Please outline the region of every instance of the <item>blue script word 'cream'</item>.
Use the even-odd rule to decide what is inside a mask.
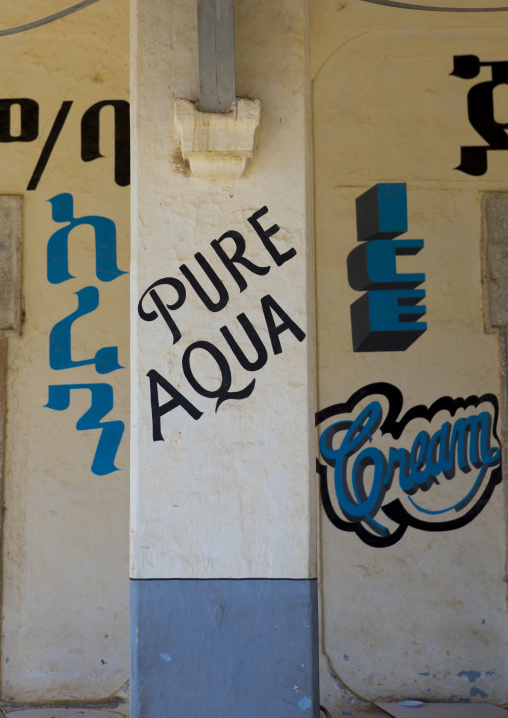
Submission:
[[[496,430],[498,411],[497,399],[493,395],[473,396],[463,399],[441,398],[429,408],[422,405],[414,407],[398,420],[403,401],[401,392],[392,384],[379,383],[367,386],[355,393],[345,404],[333,406],[318,413],[317,425],[328,424],[320,433],[319,448],[325,465],[318,461],[323,502],[327,515],[338,528],[355,532],[367,543],[374,546],[392,545],[401,538],[408,526],[429,531],[454,530],[473,520],[486,504],[501,476],[501,452]],[[329,489],[329,481],[333,477],[334,497]]]

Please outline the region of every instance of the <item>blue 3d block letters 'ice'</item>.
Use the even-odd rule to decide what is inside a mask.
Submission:
[[[425,290],[415,288],[425,281],[424,273],[397,273],[397,256],[416,255],[424,246],[423,239],[393,239],[408,230],[406,183],[379,183],[356,199],[356,208],[358,241],[362,243],[348,255],[348,281],[353,290],[367,292],[350,306],[354,352],[377,351],[405,351],[427,329],[426,323],[419,321],[426,312],[425,306],[420,304],[425,295]]]

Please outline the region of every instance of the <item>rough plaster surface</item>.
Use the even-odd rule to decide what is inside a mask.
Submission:
[[[74,194],[76,215],[95,214],[109,217],[117,223],[118,266],[129,270],[129,188],[120,188],[113,182],[113,117],[109,107],[102,111],[101,159],[84,164],[80,157],[80,124],[83,113],[93,104],[103,99],[128,99],[128,15],[124,0],[107,0],[64,19],[29,32],[2,38],[3,64],[1,98],[28,97],[39,103],[39,137],[32,142],[0,143],[1,167],[0,194],[23,194],[24,214],[23,272],[26,316],[21,337],[9,336],[4,486],[3,605],[1,656],[1,696],[4,706],[55,701],[98,701],[115,695],[128,682],[128,431],[116,459],[120,470],[108,476],[96,477],[89,471],[98,440],[98,431],[78,432],[75,423],[90,405],[86,392],[73,396],[69,410],[58,412],[45,408],[50,384],[110,381],[115,391],[114,417],[128,423],[128,369],[123,369],[101,378],[90,365],[58,372],[50,369],[48,358],[49,334],[54,325],[77,308],[75,292],[86,286],[98,286],[100,296],[99,310],[78,320],[72,328],[72,354],[75,359],[92,357],[99,347],[118,343],[120,363],[128,367],[128,274],[106,285],[96,279],[92,229],[84,226],[72,231],[69,244],[70,270],[75,277],[59,285],[49,285],[46,274],[46,248],[49,237],[60,226],[51,220],[50,198],[65,191]],[[25,190],[63,100],[74,102],[36,191]],[[32,0],[21,5],[8,4],[2,14],[2,28],[22,24],[67,7],[59,0],[43,3]]]
[[[310,210],[310,165],[306,3],[293,0],[242,3],[236,14],[237,96],[261,99],[262,125],[253,157],[242,179],[227,181],[198,180],[182,172],[178,134],[173,123],[175,97],[196,100],[199,94],[196,9],[193,0],[171,3],[157,1],[149,4],[135,3],[132,21],[134,36],[132,86],[134,147],[133,177],[132,328],[132,522],[131,576],[135,578],[226,578],[245,577],[306,578],[315,576],[315,544],[314,441],[312,429],[314,402]],[[225,309],[214,315],[204,307],[189,286],[184,306],[173,313],[183,336],[175,345],[164,321],[141,322],[136,308],[144,291],[159,278],[180,276],[179,267],[183,262],[203,277],[194,257],[200,251],[219,273],[231,297]],[[240,390],[255,378],[256,385],[249,399],[225,402],[215,414],[215,402],[198,395],[190,386],[182,373],[182,355],[187,346],[198,340],[210,341],[226,354],[232,370],[232,390]],[[264,277],[245,272],[248,288],[241,293],[215,255],[209,243],[231,229],[245,236],[248,258],[271,269]],[[180,407],[162,417],[163,441],[153,442],[148,373],[154,368],[205,413],[197,422]],[[268,349],[268,363],[256,373],[247,373],[238,365],[221,336],[220,327],[226,324],[237,337],[241,329],[235,318],[243,311],[250,318]],[[289,331],[281,335],[282,354],[272,354],[259,300],[269,293],[308,336],[301,344]],[[297,255],[277,268],[246,219],[266,204],[269,211],[263,220],[265,227],[281,226],[274,239],[281,252],[296,248]],[[214,363],[197,365],[203,385],[217,386],[218,378]]]
[[[457,172],[461,145],[483,144],[467,119],[467,91],[475,83],[450,76],[453,55],[474,53],[489,60],[506,60],[504,35],[492,18],[401,11],[365,3],[316,0],[311,5],[311,57],[313,70],[314,152],[317,288],[318,409],[346,400],[357,389],[375,380],[395,383],[404,394],[404,409],[445,396],[457,397],[490,392],[502,397],[497,337],[484,334],[481,277],[481,191],[506,192],[506,152],[490,153],[488,174],[476,178]],[[469,526],[445,534],[409,530],[398,545],[385,549],[370,548],[353,535],[339,531],[321,514],[321,643],[328,660],[322,662],[322,686],[330,669],[353,692],[323,691],[322,700],[331,712],[364,710],[347,705],[355,694],[371,700],[409,698],[506,702],[508,624],[506,614],[504,485],[498,486],[483,512]],[[399,271],[425,272],[428,331],[404,353],[352,353],[350,305],[360,295],[349,287],[346,268],[347,256],[356,245],[355,199],[377,182],[408,182],[409,238],[424,238],[422,253],[401,263]],[[499,311],[506,311],[500,294]]]
[[[6,383],[7,361],[7,339],[0,336],[0,498],[3,493],[4,466],[5,444],[5,426],[7,409],[6,405],[7,401]],[[0,528],[3,523],[3,518],[0,524]]]
[[[487,327],[505,330],[508,323],[508,193],[498,193],[493,192],[484,194],[482,198],[484,274],[485,308],[485,318]]]
[[[386,714],[372,703],[353,693],[341,680],[331,668],[328,656],[320,650],[320,680],[319,684],[320,692],[320,704],[329,711],[332,717],[335,715],[354,716],[354,718],[383,718]]]

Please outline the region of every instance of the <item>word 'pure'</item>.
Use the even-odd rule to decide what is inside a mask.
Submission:
[[[182,339],[182,332],[174,314],[185,304],[188,286],[210,312],[217,313],[224,309],[229,301],[229,292],[221,278],[200,251],[193,256],[200,269],[183,264],[178,268],[183,278],[165,277],[153,283],[143,294],[138,305],[138,314],[143,321],[151,322],[161,317],[171,334],[173,346]],[[248,398],[254,390],[255,378],[240,390],[232,390],[232,371],[226,355],[210,341],[201,340],[192,342],[185,350],[182,357],[182,369],[187,382],[198,395],[216,400],[215,412],[225,400],[238,400]],[[230,230],[211,242],[211,247],[242,293],[248,286],[246,276],[250,273],[260,276],[268,274],[272,266],[256,264],[245,256],[246,242],[242,234],[234,230]],[[149,379],[152,416],[152,433],[154,442],[164,440],[161,429],[161,417],[178,407],[183,409],[196,421],[204,414],[187,397],[154,368],[147,373]],[[268,352],[257,330],[245,313],[241,313],[236,318],[253,351],[244,352],[245,338],[237,339],[227,325],[220,326],[219,330],[239,365],[247,372],[257,372],[267,364]],[[260,299],[262,312],[273,354],[277,355],[283,352],[280,335],[287,330],[301,343],[305,338],[305,333],[291,318],[271,295],[267,294]],[[258,220],[269,212],[266,205],[254,213],[248,220],[271,259],[278,268],[297,254],[294,246],[282,253],[271,238],[281,229],[276,224],[265,229]],[[202,379],[196,376],[195,360],[196,352],[198,357],[205,355],[215,363],[220,377],[218,387],[205,386]],[[198,274],[203,273],[214,290],[212,297]],[[166,292],[169,286],[175,294],[169,302],[161,296],[162,290]],[[159,398],[160,389],[171,398],[161,405]],[[152,306],[147,305],[151,299]]]
[[[172,334],[174,344],[180,340],[182,334],[171,312],[180,309],[186,300],[187,290],[183,280],[173,277],[165,277],[153,283],[143,294],[138,305],[139,316],[145,321],[150,322],[162,317]],[[238,231],[230,230],[222,235],[219,239],[211,241],[211,246],[237,285],[241,293],[248,287],[244,274],[239,270],[238,265],[256,275],[267,275],[271,266],[260,266],[245,257],[246,243],[244,238]],[[225,308],[229,300],[229,294],[222,280],[201,252],[197,252],[193,257],[212,285],[217,294],[216,298],[211,298],[194,271],[183,263],[178,269],[207,309],[212,312],[218,312]],[[282,254],[270,238],[280,230],[279,225],[274,225],[268,229],[264,229],[258,219],[269,211],[266,205],[253,214],[248,220],[275,264],[279,267],[297,254],[293,247]],[[160,297],[160,290],[164,285],[172,288],[176,293],[176,297],[172,303],[167,303]],[[228,238],[234,244],[234,252],[229,256],[223,245]],[[149,294],[156,309],[145,309],[145,299]]]

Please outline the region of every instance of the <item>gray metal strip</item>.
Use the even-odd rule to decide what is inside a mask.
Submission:
[[[234,19],[233,0],[197,0],[200,85],[200,91],[199,110],[209,112],[225,112],[233,105],[236,96],[235,77]]]

